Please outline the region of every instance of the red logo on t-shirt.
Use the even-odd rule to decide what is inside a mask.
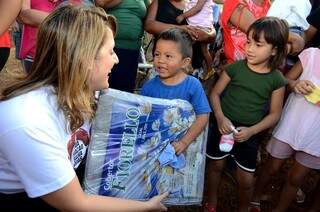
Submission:
[[[71,138],[68,143],[68,151],[70,159],[72,164],[75,169],[78,167],[85,156],[86,154],[87,147],[89,143],[89,135],[87,131],[81,128],[78,129],[78,130],[71,135]]]

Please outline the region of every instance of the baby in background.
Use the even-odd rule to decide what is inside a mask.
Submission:
[[[185,12],[177,17],[177,22],[180,23],[185,19],[186,19],[188,24],[192,26],[200,27],[202,29],[211,33],[213,29],[214,31],[213,9],[214,4],[212,0],[190,0],[187,4],[185,10]],[[201,49],[204,57],[205,63],[204,71],[202,75],[203,76],[200,76],[201,79],[206,80],[210,78],[214,73],[214,71],[212,67],[212,58],[209,52],[209,43],[203,42],[201,45]]]

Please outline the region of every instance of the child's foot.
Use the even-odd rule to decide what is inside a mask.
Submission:
[[[304,202],[306,197],[305,193],[300,189],[302,188],[298,188],[298,190],[296,194],[296,202],[299,203],[303,203]]]
[[[260,202],[250,202],[250,207],[249,212],[260,212],[261,210],[260,206]]]
[[[204,204],[204,211],[207,212],[216,212],[215,206],[211,203],[208,203],[208,202]]]

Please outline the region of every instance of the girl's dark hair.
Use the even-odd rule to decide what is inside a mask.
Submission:
[[[171,28],[160,33],[160,35],[156,38],[155,43],[153,49],[153,53],[154,55],[155,48],[158,41],[158,40],[162,39],[163,40],[167,40],[176,42],[179,45],[180,49],[180,53],[182,54],[183,58],[187,58],[188,57],[192,58],[193,51],[192,48],[192,39],[188,32],[182,29],[178,28]]]
[[[289,29],[288,25],[286,21],[275,17],[264,17],[255,21],[249,28],[247,32],[247,36],[249,36],[249,33],[252,32],[252,37],[257,43],[263,34],[267,43],[272,45],[276,50],[276,55],[272,55],[269,61],[269,66],[272,70],[278,68],[283,62],[287,54],[287,45],[289,33]]]

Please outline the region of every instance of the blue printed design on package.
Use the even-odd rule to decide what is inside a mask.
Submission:
[[[200,204],[202,199],[204,163],[204,159],[205,133],[195,142],[188,149],[185,154],[186,160],[186,166],[178,170],[168,165],[161,166],[158,160],[160,155],[167,145],[174,141],[178,141],[186,132],[195,119],[195,115],[191,105],[187,102],[182,100],[166,100],[140,96],[110,89],[109,91],[101,95],[99,99],[97,114],[93,121],[91,140],[89,147],[84,184],[86,193],[127,198],[141,200],[146,200],[158,194],[169,191],[169,197],[165,202],[170,205],[191,204]]]

